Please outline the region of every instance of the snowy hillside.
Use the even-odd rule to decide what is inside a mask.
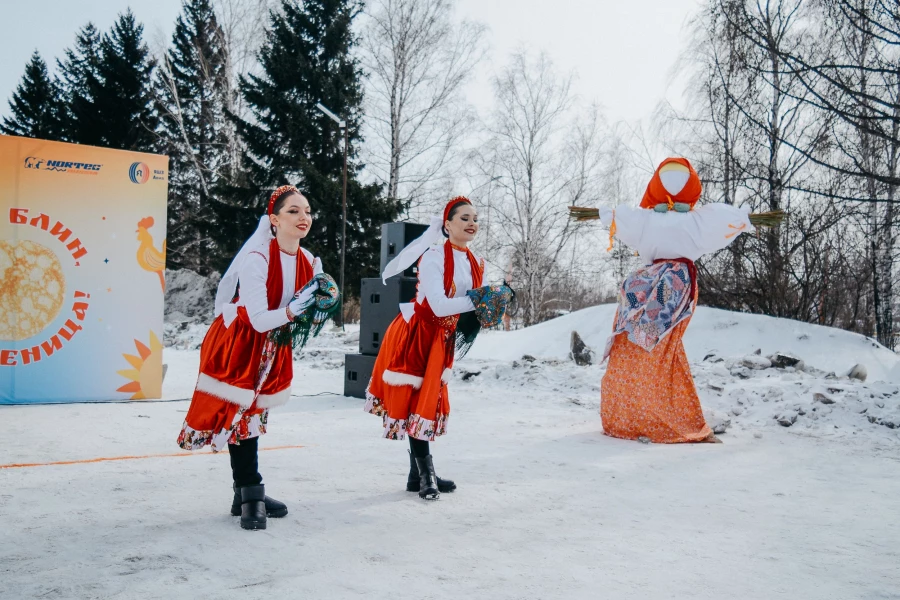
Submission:
[[[845,374],[856,364],[862,364],[868,369],[868,381],[892,381],[900,383],[900,356],[864,336],[842,330],[789,320],[702,307],[697,309],[685,336],[685,346],[690,362],[699,362],[710,354],[726,357],[738,357],[752,354],[759,349],[764,356],[780,352],[790,354],[804,360],[806,364],[826,372]],[[469,357],[511,360],[527,353],[539,358],[563,359],[568,357],[571,331],[576,330],[588,345],[601,355],[611,330],[616,305],[609,304],[589,308],[522,330],[505,333],[492,332],[479,337]]]
[[[787,427],[827,436],[856,435],[863,431],[881,440],[900,441],[900,357],[864,336],[836,329],[787,320],[700,307],[687,330],[685,344],[700,398],[711,426],[724,433],[730,427],[755,430],[766,427]],[[576,330],[598,355],[602,354],[611,326],[615,308],[614,304],[588,308],[520,331],[488,333],[480,337],[460,368],[479,364],[480,379],[495,377],[509,389],[526,386],[547,391],[549,396],[600,410],[600,381],[606,366],[578,367],[568,358],[571,332]],[[792,367],[777,368],[765,357],[781,353],[804,361]],[[869,372],[865,383],[845,376],[858,363]]]

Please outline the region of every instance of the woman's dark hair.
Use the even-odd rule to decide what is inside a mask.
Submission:
[[[288,198],[294,195],[301,195],[297,192],[291,191],[287,191],[280,196],[276,199],[272,209],[272,214],[277,215],[284,207]],[[273,237],[277,234],[274,225],[270,225],[270,229]]]
[[[471,202],[461,200],[452,206],[448,214],[447,220],[452,220],[460,208],[464,206],[472,206]],[[449,233],[446,228],[446,227],[442,225],[442,232],[444,237],[449,238]]]

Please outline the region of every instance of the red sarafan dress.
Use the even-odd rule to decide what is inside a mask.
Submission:
[[[250,249],[239,268],[239,297],[224,306],[211,325],[201,347],[199,376],[188,413],[178,439],[178,445],[187,450],[199,449],[209,444],[214,451],[265,433],[269,408],[286,403],[290,397],[293,368],[291,344],[277,345],[270,339],[269,332],[289,323],[285,308],[296,293],[321,271],[321,261],[302,247],[295,256],[281,251],[275,239]]]
[[[629,439],[646,438],[655,443],[701,442],[711,434],[704,417],[683,344],[683,335],[696,309],[698,289],[695,261],[704,254],[722,249],[743,233],[753,231],[748,209],[722,204],[696,205],[701,193],[701,181],[687,159],[671,158],[663,161],[649,184],[640,207],[600,208],[600,219],[610,225],[610,234],[637,251],[647,264],[629,275],[620,287],[616,318],[605,355],[610,360],[601,385],[601,415],[604,432],[613,437]]]
[[[455,247],[447,241],[442,247],[434,247],[426,251],[419,261],[417,294],[415,302],[401,306],[401,311],[386,331],[367,390],[365,411],[383,418],[383,437],[401,441],[408,435],[419,440],[430,441],[445,433],[450,409],[450,404],[447,385],[454,361],[456,324],[461,313],[475,310],[472,302],[466,295],[467,291],[482,286],[484,263],[469,250]]]

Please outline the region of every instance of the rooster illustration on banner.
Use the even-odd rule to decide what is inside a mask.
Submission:
[[[154,246],[153,238],[148,230],[154,225],[154,219],[149,216],[140,220],[137,225],[137,239],[140,243],[137,252],[137,260],[141,268],[147,271],[154,272],[158,275],[163,293],[165,290],[165,283],[164,274],[166,255],[166,240],[164,239],[161,244],[161,250],[157,250]]]

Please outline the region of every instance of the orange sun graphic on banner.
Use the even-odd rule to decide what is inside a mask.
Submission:
[[[150,330],[149,347],[138,340],[134,340],[138,355],[123,354],[123,356],[133,368],[117,371],[118,374],[130,380],[130,382],[118,388],[116,392],[132,393],[130,399],[135,400],[161,397],[162,375],[162,351],[163,347],[156,335]]]

